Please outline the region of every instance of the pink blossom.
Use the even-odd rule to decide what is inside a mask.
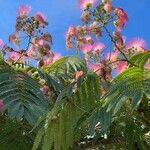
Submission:
[[[53,58],[54,57],[50,56],[44,61],[44,64],[45,66],[53,63]]]
[[[0,47],[1,49],[4,45],[4,43],[2,39],[0,39]]]
[[[43,38],[36,38],[32,40],[34,42],[32,42],[36,47],[40,47],[45,45],[46,43],[45,39]]]
[[[128,17],[125,11],[121,8],[116,8],[114,11],[114,12],[117,16],[118,17],[116,21],[114,23],[117,28],[118,31],[121,31],[123,27],[124,27],[126,22],[128,19]]]
[[[27,5],[20,5],[18,9],[18,16],[20,17],[24,17],[28,15],[31,10],[31,6]]]
[[[121,32],[125,25],[125,20],[120,18],[118,18],[118,19],[114,21],[114,23],[118,31]]]
[[[53,63],[54,62],[61,58],[61,54],[59,53],[54,53],[53,59]]]
[[[34,45],[32,43],[29,47],[28,51],[26,53],[29,58],[32,59],[34,58],[36,54],[35,53],[35,49],[36,49]]]
[[[10,35],[9,38],[9,42],[11,42],[13,44],[18,45],[20,41],[19,36],[19,34],[18,33],[14,33]]]
[[[47,21],[47,19],[45,15],[41,12],[37,12],[34,16],[34,19],[40,23],[41,25],[46,23]]]
[[[94,64],[90,64],[89,63],[88,68],[97,74],[100,75],[101,71],[101,64],[99,63],[92,63]]]
[[[119,55],[117,51],[114,51],[107,53],[106,60],[109,60],[110,62],[114,62],[118,59],[118,55]]]
[[[93,45],[93,49],[92,53],[95,55],[99,55],[100,51],[101,53],[105,47],[106,46],[102,43],[100,42],[98,42]]]
[[[121,49],[124,45],[124,40],[126,39],[123,39],[123,38],[120,33],[121,32],[116,31],[112,33],[114,34],[113,35],[116,42],[116,45]]]
[[[119,7],[120,8],[116,8],[114,11],[114,12],[118,17],[119,18],[120,18],[126,21],[128,20],[128,17],[126,13],[123,9]]]
[[[94,51],[99,50],[101,51],[102,50],[106,47],[105,46],[103,43],[99,42],[98,42],[93,45],[93,49]]]
[[[93,46],[90,44],[86,44],[82,46],[81,47],[81,51],[85,54],[89,53],[90,52],[91,52]]]
[[[75,74],[75,79],[79,79],[83,74],[83,71],[76,71]]]
[[[70,35],[74,35],[76,32],[76,27],[72,26],[71,25],[68,29],[67,34]]]
[[[0,101],[0,110],[1,112],[4,106],[3,100],[1,98]]]
[[[117,73],[122,73],[127,67],[127,62],[125,61],[119,61],[116,66]]]
[[[128,42],[126,46],[126,49],[133,49],[137,51],[137,52],[141,52],[146,50],[146,44],[145,40],[144,40],[140,38],[134,38]]]
[[[146,68],[150,69],[150,60],[148,60],[148,61],[145,65]]]
[[[94,41],[91,36],[87,35],[84,37],[87,43],[94,44]]]
[[[9,52],[8,59],[9,62],[19,61],[20,62],[24,61],[25,58],[21,53],[17,52]]]
[[[80,8],[83,9],[87,9],[88,7],[89,6],[94,5],[96,1],[97,0],[78,0]]]
[[[44,65],[48,65],[53,63],[59,59],[61,58],[61,54],[59,53],[55,53],[51,54],[51,52],[48,56],[48,58],[44,61]]]
[[[110,2],[111,1],[107,1],[104,5],[104,10],[109,13],[114,10],[114,8]]]
[[[50,89],[49,88],[47,85],[44,85],[41,89],[45,95],[48,95]]]

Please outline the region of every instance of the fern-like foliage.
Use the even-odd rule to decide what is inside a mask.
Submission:
[[[38,134],[33,147],[33,150],[37,149],[38,145],[41,141],[42,137],[40,136],[43,136],[43,145],[42,149],[45,150],[49,150],[52,148],[58,150],[67,150],[72,147],[74,143],[80,139],[83,135],[81,134],[82,132],[81,128],[78,128],[83,117],[90,115],[90,113],[96,106],[100,97],[99,92],[99,78],[94,74],[89,73],[86,76],[80,87],[79,87],[75,93],[70,96],[69,97],[67,90],[69,89],[64,90],[62,96],[58,96],[58,98],[53,109],[49,112],[46,118],[45,128],[42,127]],[[81,131],[79,132],[75,132],[76,130]]]
[[[19,122],[15,120],[10,119],[5,115],[1,116],[0,117],[0,150],[30,150],[32,146],[35,137],[35,133],[34,132],[30,133],[30,132],[32,128],[28,123],[24,122]]]
[[[20,71],[17,71],[15,70],[7,64],[5,62],[1,61],[0,64],[0,98],[3,99],[5,105],[4,110],[9,117],[13,119],[21,120],[25,119],[30,124],[34,124],[37,120],[48,108],[48,104],[47,100],[41,90],[37,82],[26,74]]]

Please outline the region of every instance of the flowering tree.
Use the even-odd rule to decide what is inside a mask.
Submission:
[[[128,21],[128,17],[125,11],[120,7],[115,7],[110,0],[104,0],[100,1],[92,0],[78,0],[79,6],[82,10],[81,19],[84,25],[80,26],[70,26],[67,31],[66,36],[66,47],[75,49],[78,55],[76,56],[61,56],[57,53],[53,53],[51,49],[52,41],[52,36],[44,30],[48,24],[46,17],[43,13],[39,12],[30,16],[31,7],[27,5],[21,5],[18,9],[15,32],[9,36],[9,44],[5,44],[0,40],[1,53],[0,54],[0,149],[21,150],[38,149],[49,150],[53,149],[58,150],[66,150],[73,149],[77,150],[84,149],[140,149],[144,150],[149,149],[150,145],[149,110],[150,80],[149,62],[150,54],[143,39],[139,38],[134,38],[128,42],[122,34],[122,31]]]

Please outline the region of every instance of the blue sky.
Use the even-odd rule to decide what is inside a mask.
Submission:
[[[44,12],[47,17],[49,22],[48,31],[52,34],[53,38],[54,45],[51,47],[56,51],[60,52],[63,54],[71,54],[70,52],[66,51],[65,42],[64,36],[68,26],[71,25],[77,25],[81,23],[80,20],[80,15],[81,13],[77,5],[77,0],[0,0],[0,11],[1,9],[0,16],[0,38],[1,38],[6,42],[8,42],[7,38],[8,38],[9,33],[13,32],[14,30],[15,20],[17,12],[16,13],[17,7],[21,4],[27,4],[31,5],[32,9],[32,13],[34,13],[38,11]],[[130,39],[134,37],[140,37],[146,40],[149,48],[150,38],[150,0],[114,0],[114,4],[117,6],[121,6],[125,9],[129,16],[129,21],[124,31],[123,30],[123,35],[124,35]]]

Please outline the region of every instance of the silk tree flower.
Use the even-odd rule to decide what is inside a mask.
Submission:
[[[80,8],[85,10],[86,9],[91,6],[93,6],[96,2],[96,0],[78,0],[78,1]]]
[[[3,40],[1,38],[0,40],[0,48],[3,48],[4,44]]]
[[[90,15],[89,11],[83,11],[82,15],[81,16],[81,20],[86,23],[88,23],[90,20]]]
[[[124,27],[126,22],[128,21],[128,17],[126,13],[123,9],[119,7],[120,8],[116,8],[114,11],[114,12],[118,18],[114,21],[114,25],[116,26],[118,31],[120,32],[123,28]]]
[[[116,65],[116,69],[117,73],[122,73],[127,67],[127,62],[125,61],[119,61]]]
[[[98,24],[98,22],[93,22],[90,26],[89,28],[90,32],[97,35],[97,37],[100,37],[102,34],[100,28]]]
[[[41,88],[41,92],[42,90],[44,94],[47,95],[48,95],[48,94],[50,90],[48,86],[46,85],[45,85]]]
[[[47,43],[44,38],[40,37],[42,38],[34,38],[32,41],[32,42],[36,47],[40,47],[45,45]]]
[[[102,43],[100,42],[98,42],[93,45],[93,49],[92,53],[95,55],[99,55],[100,51],[101,53],[105,47],[106,46]]]
[[[75,79],[77,80],[83,75],[83,71],[76,71],[75,74]]]
[[[0,110],[1,112],[4,106],[3,100],[1,98],[0,101]]]
[[[10,42],[15,45],[18,45],[20,43],[19,34],[18,33],[14,33],[10,35],[9,38],[9,42]]]
[[[117,7],[114,11],[114,12],[117,16],[117,17],[122,19],[126,21],[128,20],[128,17],[126,13],[123,9],[119,7],[118,9]]]
[[[84,38],[87,43],[94,44],[94,40],[93,39],[90,35],[86,35]]]
[[[45,15],[41,12],[37,12],[33,17],[34,17],[35,21],[39,22],[40,25],[42,25],[46,23],[47,21],[47,19]]]
[[[127,42],[126,49],[132,49],[138,52],[142,52],[146,50],[146,43],[144,39],[140,38],[135,38],[131,39],[128,43]]]
[[[59,53],[49,53],[48,57],[44,62],[44,64],[45,66],[53,63],[59,59],[61,58],[61,54]]]
[[[8,61],[11,62],[20,61],[18,62],[23,62],[25,58],[24,55],[20,54],[22,53],[16,52],[9,52],[8,57]]]
[[[84,54],[88,54],[92,51],[93,45],[89,44],[84,44],[86,45],[81,46],[81,50]]]
[[[76,32],[76,27],[74,26],[70,26],[67,31],[66,35],[74,35]]]
[[[104,4],[104,10],[108,13],[109,13],[114,10],[114,8],[109,0]]]
[[[116,42],[117,47],[121,49],[122,49],[122,48],[124,45],[125,38],[124,40],[123,38],[120,33],[121,32],[116,31],[114,33],[113,31],[113,36]]]
[[[114,21],[114,25],[115,25],[117,30],[120,32],[122,31],[122,30],[125,26],[125,20],[124,20],[120,18],[118,18],[118,19]]]
[[[150,69],[150,61],[149,59],[145,65],[146,68]]]
[[[22,18],[26,17],[29,13],[31,10],[31,6],[27,5],[20,5],[18,8],[18,16]]]
[[[88,68],[94,72],[98,75],[100,75],[101,71],[101,64],[99,63],[94,63],[92,64],[88,64]]]
[[[59,59],[61,58],[61,54],[59,53],[54,53],[53,58],[53,63]]]
[[[110,61],[108,62],[113,62],[117,61],[117,60],[119,56],[119,55],[117,51],[114,51],[107,53],[106,58],[106,60]]]
[[[35,53],[36,48],[35,45],[31,44],[30,44],[29,48],[26,53],[26,54],[30,59],[34,59],[35,55],[36,57],[36,51]]]

